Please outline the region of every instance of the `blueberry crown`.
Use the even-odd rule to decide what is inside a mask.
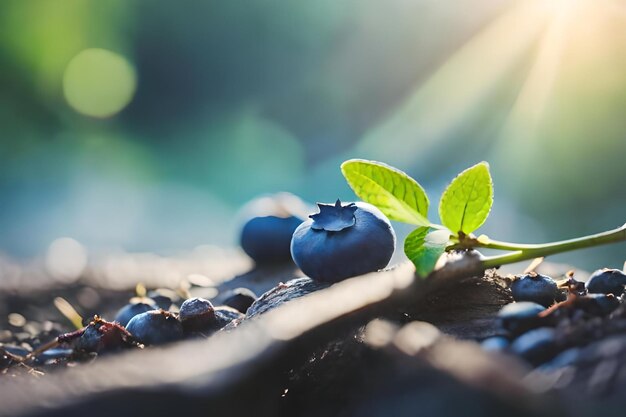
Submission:
[[[355,214],[357,207],[354,203],[347,204],[342,206],[341,201],[338,199],[335,204],[326,204],[318,203],[319,213],[308,216],[314,220],[310,228],[317,230],[323,230],[331,232],[337,232],[353,226],[356,223]]]

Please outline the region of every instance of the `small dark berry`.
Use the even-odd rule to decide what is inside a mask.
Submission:
[[[502,351],[507,349],[510,345],[510,341],[506,338],[502,336],[493,336],[482,341],[481,346],[484,350],[489,351]]]
[[[82,333],[76,341],[75,346],[76,350],[90,353],[94,352],[99,353],[110,352],[137,346],[130,333],[122,326],[115,322],[108,322],[98,317],[94,317],[92,321],[82,330]],[[72,339],[73,332],[67,340]],[[60,335],[59,340],[65,340]]]
[[[605,268],[596,271],[592,274],[586,284],[586,287],[589,293],[610,294],[617,296],[621,296],[624,292],[626,284],[626,274],[620,270],[616,269],[609,269]]]
[[[527,330],[540,326],[543,320],[538,315],[546,309],[537,303],[529,302],[516,302],[514,303],[508,304],[502,308],[498,314],[499,323],[502,328],[514,334],[519,334]]]
[[[620,305],[620,300],[612,294],[588,294],[588,295],[580,297],[576,300],[577,307],[592,315],[601,316],[607,316],[617,309]]]
[[[227,325],[234,320],[243,318],[244,314],[233,308],[226,306],[214,307],[208,300],[200,298],[191,298],[182,303],[180,310],[179,316],[185,332],[188,337],[194,337],[199,336],[206,337]]]
[[[511,345],[511,351],[517,354],[533,364],[538,364],[550,359],[558,352],[556,344],[556,333],[554,329],[546,327],[542,327],[528,331],[517,338]]]
[[[146,345],[159,345],[180,340],[183,336],[183,327],[177,318],[171,313],[161,310],[153,310],[139,314],[131,319],[126,328],[138,341]]]
[[[181,305],[179,312],[179,318],[186,333],[187,332],[201,332],[204,330],[215,327],[216,318],[215,314],[215,310],[211,302],[205,299],[196,297],[185,300]]]
[[[120,309],[114,319],[114,321],[122,325],[122,326],[126,326],[131,319],[135,316],[144,312],[156,309],[156,305],[152,304],[148,304],[143,302],[135,303],[128,304]]]
[[[307,205],[299,198],[292,194],[283,192],[257,198],[246,205],[242,211],[242,217],[246,219],[240,235],[240,244],[245,253],[253,259],[257,265],[265,265],[291,263],[290,244],[293,233],[306,217],[308,210]]]
[[[559,301],[563,301],[565,298],[564,294],[559,290],[555,281],[548,276],[535,273],[530,273],[520,277],[511,283],[511,289],[512,295],[515,301],[528,301],[537,303],[547,307]]]
[[[277,264],[291,262],[291,258],[289,249],[291,240],[293,233],[303,220],[294,216],[284,218],[275,216],[267,216],[263,217],[256,217],[250,220],[245,224],[241,233],[241,246],[246,253],[258,264],[262,265],[269,264]]]

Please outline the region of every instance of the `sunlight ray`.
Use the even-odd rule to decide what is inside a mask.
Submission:
[[[609,10],[614,13],[619,13],[625,16],[626,18],[626,3],[622,0],[607,0],[604,2]]]
[[[557,84],[566,82],[569,90],[573,88],[581,89],[563,80],[565,73],[571,73],[595,56],[621,56],[614,48],[620,43],[618,38],[610,36],[610,32],[597,31],[600,26],[606,30],[606,19],[612,14],[608,11],[616,6],[612,0],[558,0],[553,3],[556,14],[540,44],[535,62],[503,127],[499,136],[498,146],[494,151],[506,156],[508,163],[532,159],[545,145],[538,137],[539,126],[545,118],[549,117],[551,103]],[[589,84],[596,82],[598,72],[589,72],[586,79]],[[608,68],[599,69],[606,76]],[[585,39],[585,43],[575,42],[581,38]],[[567,49],[568,55],[564,56]]]
[[[367,134],[357,146],[355,154],[364,157],[375,156],[391,163],[402,165],[415,164],[430,157],[428,150],[466,118],[492,92],[497,81],[509,73],[543,33],[553,14],[542,2],[520,2],[494,21],[465,45],[436,71],[423,85],[419,86],[410,98],[386,120]]]
[[[537,56],[530,72],[521,89],[517,99],[502,130],[500,146],[508,146],[514,135],[524,135],[524,143],[531,145],[532,141],[526,139],[532,136],[537,125],[545,111],[547,102],[554,86],[558,73],[564,48],[567,43],[567,33],[571,18],[579,0],[567,0],[567,6],[558,9],[543,38],[541,39]]]

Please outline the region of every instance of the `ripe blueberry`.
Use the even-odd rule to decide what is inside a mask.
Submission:
[[[258,297],[250,290],[246,288],[236,288],[228,293],[225,298],[223,304],[227,306],[231,307],[243,313],[245,313]]]
[[[214,307],[210,301],[202,298],[192,298],[185,301],[180,307],[179,318],[186,334],[192,336],[198,335],[207,336],[229,324],[232,320],[243,318],[243,314],[235,309],[228,306]]]
[[[214,326],[215,320],[216,322],[215,310],[211,302],[205,299],[196,297],[185,300],[181,305],[179,312],[179,318],[185,331],[186,332],[201,331]]]
[[[481,346],[484,350],[489,351],[501,351],[505,350],[509,347],[510,343],[508,339],[502,336],[493,336],[482,341]]]
[[[174,315],[163,310],[152,310],[137,315],[130,320],[126,328],[136,340],[146,345],[158,345],[176,341],[182,339],[183,335],[183,329],[181,324]]]
[[[304,274],[315,280],[326,282],[337,282],[347,278],[379,270],[388,265],[395,248],[395,234],[389,221],[381,211],[369,204],[360,202],[343,205],[339,200],[334,204],[319,204],[319,213],[311,215],[310,219],[301,224],[294,233],[291,243],[291,253],[294,261]]]
[[[559,290],[555,281],[551,278],[547,276],[532,272],[520,277],[511,283],[511,289],[512,295],[515,301],[525,301],[534,302],[542,305],[547,308],[556,301],[563,301],[565,297],[563,293]]]
[[[539,315],[544,309],[544,307],[536,303],[530,302],[517,302],[508,304],[501,309],[498,314],[499,323],[502,328],[511,332],[511,333],[518,334],[532,328],[537,327],[541,324],[541,319]]]
[[[608,294],[600,294],[594,293],[578,298],[577,302],[578,306],[588,313],[597,316],[606,316],[610,314],[620,306],[620,300],[614,295],[610,293]]]
[[[605,268],[596,271],[592,274],[586,284],[586,287],[589,293],[613,294],[617,297],[623,295],[626,284],[626,274],[618,269],[609,269]]]
[[[291,261],[290,250],[290,244],[293,233],[303,220],[306,211],[304,203],[297,197],[288,193],[280,193],[270,197],[260,198],[252,202],[247,210],[249,218],[241,230],[240,243],[242,248],[258,265],[286,263]]]
[[[528,331],[517,338],[511,345],[511,351],[519,355],[533,364],[537,364],[549,359],[557,353],[556,346],[556,333],[554,329],[547,327],[543,327]]]
[[[143,302],[136,303],[131,303],[126,305],[120,309],[114,319],[114,321],[125,327],[131,319],[135,316],[144,312],[157,309],[154,304],[150,304]]]

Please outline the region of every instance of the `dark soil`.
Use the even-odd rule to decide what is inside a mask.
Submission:
[[[96,314],[109,319],[136,294],[131,281],[126,289],[96,281],[97,265],[76,282],[40,289],[26,282],[24,289],[0,288],[0,415],[101,416],[173,415],[340,416],[580,416],[622,416],[626,401],[626,304],[607,316],[573,311],[565,303],[552,323],[558,339],[539,359],[529,360],[510,353],[485,351],[478,342],[491,336],[505,334],[495,316],[502,306],[512,301],[507,279],[492,271],[478,275],[470,263],[432,283],[415,282],[408,266],[355,279],[331,286],[302,278],[292,266],[266,268],[232,276],[222,271],[209,280],[189,279],[162,289],[178,302],[189,296],[205,296],[219,306],[230,290],[244,286],[260,296],[243,319],[237,319],[208,339],[184,341],[163,347],[138,349],[107,355],[78,355],[66,346],[53,349],[30,361],[19,360],[34,349],[64,333],[76,330],[52,303],[57,296],[67,300],[86,320]],[[230,272],[245,269],[248,262],[234,255]],[[148,290],[162,287],[163,281],[144,280]]]

